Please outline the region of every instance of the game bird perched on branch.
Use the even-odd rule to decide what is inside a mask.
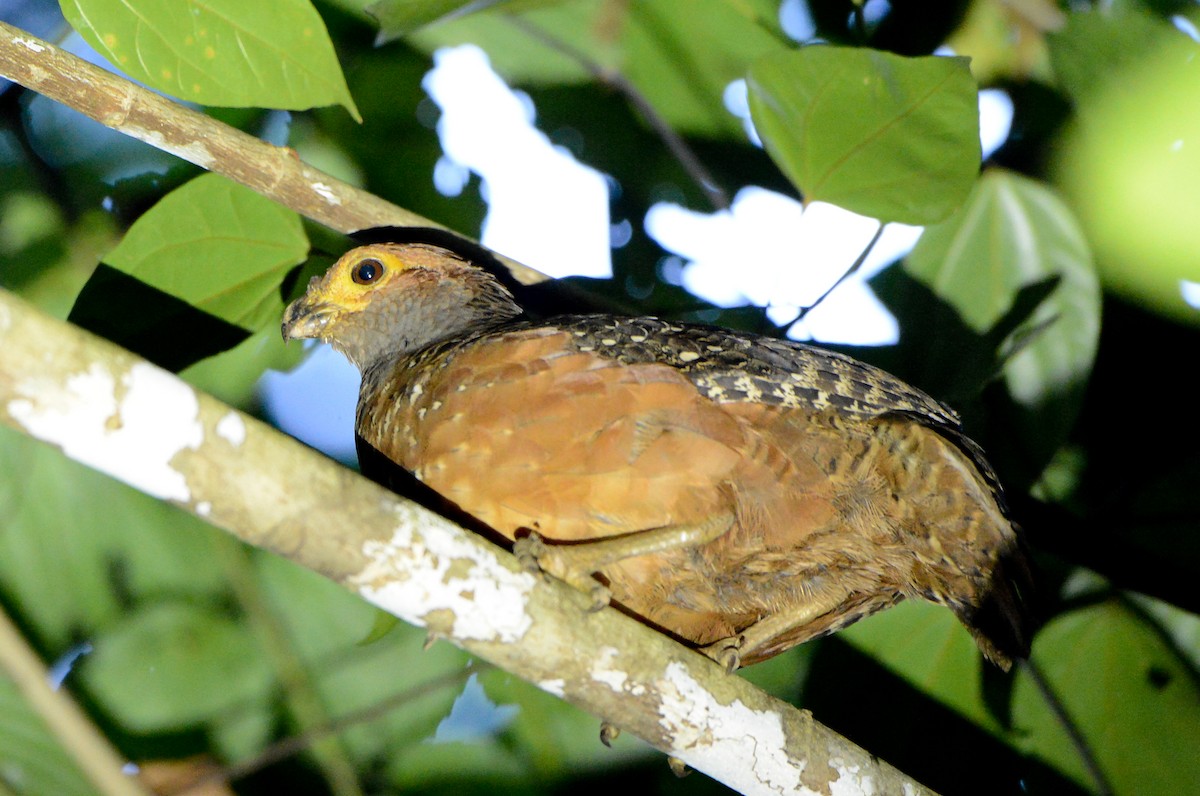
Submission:
[[[765,659],[809,639],[831,632],[909,597],[946,605],[970,631],[984,655],[1004,669],[1029,652],[1024,596],[1029,590],[1029,567],[995,475],[950,408],[887,373],[840,354],[793,342],[652,318],[592,314],[529,320],[497,277],[472,263],[477,248],[451,244],[443,232],[406,230],[404,243],[379,243],[351,249],[287,308],[282,329],[285,339],[321,338],[346,355],[363,374],[355,428],[362,441],[491,529],[517,542],[517,553],[549,572],[701,650],[732,668]]]

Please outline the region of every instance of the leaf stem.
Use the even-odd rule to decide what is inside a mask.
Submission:
[[[823,293],[810,305],[801,308],[799,313],[793,323],[802,320],[850,277],[860,269],[869,254],[877,243],[881,236],[885,226],[884,222],[879,222],[877,230],[856,259],[846,271]]]
[[[483,672],[494,667],[482,661],[475,661],[469,667],[439,676],[411,687],[377,703],[332,719],[320,726],[311,728],[273,743],[253,758],[210,774],[190,784],[176,795],[179,796],[195,788],[218,781],[226,783],[236,781],[303,751],[319,741],[350,727],[379,719],[391,711],[422,697],[465,682],[471,675]]]
[[[730,206],[729,197],[684,139],[657,111],[641,91],[617,70],[603,67],[577,48],[524,19],[510,13],[506,18],[512,25],[539,42],[574,61],[602,84],[616,91],[627,99],[661,140],[689,177],[705,195],[715,210],[724,210]]]

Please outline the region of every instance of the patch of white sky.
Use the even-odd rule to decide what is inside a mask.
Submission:
[[[435,65],[422,84],[442,112],[437,129],[444,153],[435,170],[435,182],[440,191],[452,196],[460,191],[467,171],[481,175],[488,211],[480,237],[483,244],[553,277],[576,275],[600,277],[611,276],[608,184],[603,174],[578,161],[568,150],[553,144],[536,126],[535,106],[527,94],[511,90],[491,68],[487,55],[476,46],[440,49],[434,56]]]
[[[536,110],[529,96],[509,88],[491,68],[486,53],[471,44],[439,50],[423,85],[442,113],[436,128],[445,153],[430,177],[446,196],[462,193],[472,173],[479,176],[488,211],[479,237],[485,245],[552,276],[610,276],[610,248],[621,225],[613,225],[609,216],[610,179],[552,142],[536,125]],[[762,305],[776,324],[786,325],[837,281],[865,248],[879,225],[876,221],[821,202],[805,206],[792,197],[752,185],[739,186],[729,209],[711,213],[664,202],[651,207],[644,221],[646,232],[669,253],[660,265],[663,276],[718,306]],[[264,397],[279,426],[315,447],[345,460],[353,457],[352,421],[358,374],[326,346],[291,374],[268,374],[263,383]],[[889,223],[861,267],[788,332],[790,338],[865,345],[893,344],[901,334],[895,319],[872,292],[867,280],[908,252],[922,233],[920,228]],[[985,158],[1007,138],[1013,107],[1004,92],[987,90],[980,93],[981,133]],[[803,1],[785,0],[779,15],[786,32],[800,41],[811,37],[812,25]],[[744,123],[750,140],[757,143],[748,109],[744,81],[734,81],[723,94],[726,107]],[[867,22],[887,9],[882,0],[873,0],[866,5]],[[330,419],[329,406],[347,408]]]

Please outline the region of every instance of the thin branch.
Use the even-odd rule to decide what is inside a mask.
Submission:
[[[705,195],[715,210],[728,209],[731,200],[689,145],[658,112],[641,91],[618,71],[601,66],[581,50],[554,36],[527,20],[513,14],[505,16],[509,23],[537,41],[574,61],[600,83],[618,92],[637,110],[690,178]]]
[[[255,636],[259,641],[282,686],[284,701],[296,724],[305,730],[328,725],[331,721],[313,678],[295,653],[294,644],[276,613],[272,609],[250,562],[246,548],[229,537],[218,536],[214,544],[216,556]],[[362,796],[363,792],[352,758],[345,746],[336,739],[325,734],[311,736],[316,740],[311,751],[333,796]]]
[[[876,231],[857,258],[845,272],[825,291],[810,305],[801,308],[793,323],[801,321],[849,278],[859,270],[880,238],[886,225],[881,221]]]
[[[68,695],[52,688],[48,683],[44,664],[29,646],[7,614],[0,610],[0,672],[15,685],[27,703],[44,722],[60,743],[62,748],[70,755],[99,794],[106,796],[146,796],[147,792],[136,780],[123,772],[124,761]]]
[[[219,173],[317,222],[344,233],[379,226],[442,226],[305,164],[292,148],[273,146],[202,113],[196,112],[71,54],[6,23],[0,22],[0,75],[78,111],[100,123],[206,169]],[[543,281],[547,277],[510,259],[499,257],[518,279],[528,284]]]
[[[464,683],[472,674],[478,674],[490,668],[486,663],[477,662],[474,666],[445,674],[414,686],[368,707],[340,716],[325,724],[283,739],[270,745],[252,759],[206,776],[175,796],[184,796],[188,790],[217,781],[228,783],[248,776],[268,766],[286,759],[310,747],[316,742],[340,732],[347,728],[379,719],[396,708],[407,705],[424,696],[435,693],[443,688]]]

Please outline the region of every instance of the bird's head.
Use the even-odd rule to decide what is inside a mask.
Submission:
[[[286,308],[281,331],[285,340],[316,337],[333,345],[362,371],[383,360],[394,359],[441,340],[514,317],[522,312],[511,294],[492,275],[445,248],[423,243],[381,244],[358,247],[344,254],[323,276],[311,279],[305,294]]]

